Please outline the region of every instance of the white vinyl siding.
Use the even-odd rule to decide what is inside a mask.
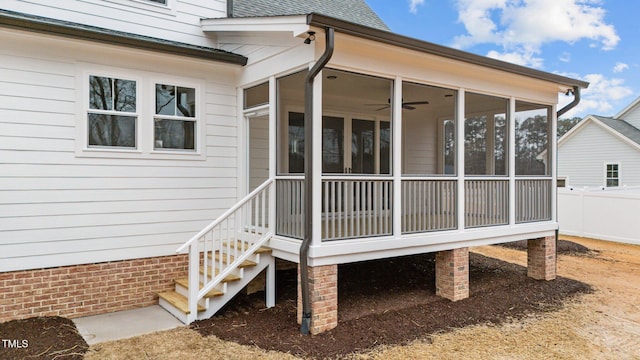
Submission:
[[[216,47],[211,38],[206,37],[200,26],[200,18],[216,18],[226,16],[226,2],[222,0],[171,0],[165,5],[143,0],[68,0],[60,1],[38,0],[2,0],[2,9],[51,18],[134,34],[149,36],[155,38],[204,46]]]
[[[176,248],[237,201],[237,144],[235,66],[169,56],[155,57],[146,52],[110,47],[111,59],[104,59],[104,52],[97,51],[101,46],[26,35],[19,32],[6,31],[0,34],[0,123],[0,258],[0,271],[48,267],[175,254]],[[112,153],[104,157],[77,156],[77,118],[84,118],[76,93],[81,93],[83,81],[79,66],[84,66],[90,61],[108,61],[129,72],[145,77],[143,68],[164,69],[166,78],[197,78],[202,82],[202,115],[204,138],[203,159],[198,161],[186,160],[182,154],[166,154],[158,158],[134,158]],[[149,117],[138,120],[152,122],[152,111],[148,110]],[[64,56],[54,48],[65,48]],[[148,97],[154,89],[148,88]]]
[[[635,127],[640,129],[640,106],[637,105],[631,109],[624,114],[623,115],[620,119],[624,120]]]
[[[568,186],[579,187],[589,186],[593,187],[606,185],[604,173],[605,164],[616,163],[624,164],[624,169],[620,168],[625,173],[620,185],[636,186],[640,185],[640,150],[631,145],[609,131],[594,123],[589,123],[560,145],[558,153],[558,175],[568,177]]]

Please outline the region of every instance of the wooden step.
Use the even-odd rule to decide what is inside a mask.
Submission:
[[[169,292],[158,293],[159,297],[170,303],[172,305],[177,309],[186,314],[190,314],[188,303],[188,299],[184,296],[174,291],[167,291]],[[198,305],[197,311],[202,311],[206,310],[203,306]]]
[[[237,248],[242,248],[243,251],[246,251],[250,246],[250,245],[246,243],[239,240],[235,241],[232,241],[229,245],[230,248],[234,248],[239,247]],[[259,254],[264,253],[270,253],[273,251],[269,248],[265,247],[261,247],[257,249],[255,253]],[[223,248],[226,248],[227,244],[227,242],[222,242]]]
[[[258,264],[254,262],[249,260],[245,260],[237,267],[239,268],[252,267],[257,265]],[[235,260],[233,256],[222,256],[222,261],[225,265],[226,264],[228,263],[228,259],[232,262]],[[215,260],[216,262],[220,261],[220,254],[216,252],[215,256]],[[208,256],[210,260],[211,258],[211,254],[209,251]]]
[[[223,282],[230,282],[237,281],[241,279],[239,276],[233,274],[229,274],[224,280],[223,278]],[[204,273],[204,267],[202,264],[200,267],[200,274],[203,275]],[[211,267],[209,267],[207,274],[209,277],[211,274]],[[218,275],[220,272],[216,268],[215,275]]]
[[[225,295],[223,294],[225,293],[221,291],[216,289],[212,289],[203,297],[208,298]],[[189,288],[188,283],[188,278],[181,278],[179,279],[175,279],[174,281],[175,283],[180,285],[187,289]],[[204,285],[200,284],[200,289],[202,289]]]

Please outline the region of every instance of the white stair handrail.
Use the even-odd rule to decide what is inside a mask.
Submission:
[[[188,305],[187,324],[196,320],[198,303],[208,292],[218,285],[274,235],[271,230],[273,226],[272,209],[274,205],[273,194],[275,180],[271,177],[246,196],[176,250],[179,254],[188,249]]]
[[[251,192],[222,214],[215,220],[185,243],[176,250],[176,253],[181,253],[185,251],[190,245],[223,221],[244,205],[249,201],[255,197],[263,190],[269,186],[274,182],[274,178],[270,178],[263,183],[258,187]]]

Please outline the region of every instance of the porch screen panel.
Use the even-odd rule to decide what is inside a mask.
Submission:
[[[410,82],[403,82],[402,117],[403,145],[402,154],[402,174],[412,176],[455,175],[455,121],[457,92],[455,90]]]
[[[552,191],[556,191],[552,187],[552,181],[550,161],[552,155],[550,147],[552,115],[550,106],[520,101],[516,101],[515,123],[516,129],[515,169],[516,175],[516,222],[520,223],[551,220],[552,214]]]
[[[465,223],[468,228],[487,226],[504,225],[509,223],[509,180],[465,180]]]
[[[465,137],[464,142],[465,152],[465,175],[487,175],[508,176],[508,130],[507,125],[508,99],[488,95],[472,93],[465,93]]]

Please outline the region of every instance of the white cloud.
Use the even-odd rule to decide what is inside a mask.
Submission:
[[[619,73],[629,69],[629,65],[625,63],[618,62],[614,67],[613,71],[616,73]]]
[[[614,78],[608,78],[601,74],[589,74],[582,79],[590,83],[589,87],[581,92],[582,98],[578,106],[566,113],[563,117],[584,116],[590,114],[608,116],[615,115],[621,106],[624,106],[623,100],[633,94],[633,90],[625,84],[624,79]],[[559,97],[559,102],[558,107],[561,108],[574,99],[570,96],[568,97],[561,94]],[[576,75],[568,75],[574,77]]]
[[[465,26],[467,34],[458,36],[454,39],[453,47],[464,48],[483,43],[492,43],[501,46],[504,54],[519,54],[528,66],[538,61],[529,61],[530,57],[538,53],[543,44],[558,41],[572,43],[586,38],[603,50],[612,50],[620,40],[613,25],[604,23],[605,10],[598,6],[601,1],[595,0],[456,0],[459,21]]]
[[[409,0],[410,12],[414,14],[418,13],[417,12],[417,7],[420,5],[424,4],[424,0]]]

